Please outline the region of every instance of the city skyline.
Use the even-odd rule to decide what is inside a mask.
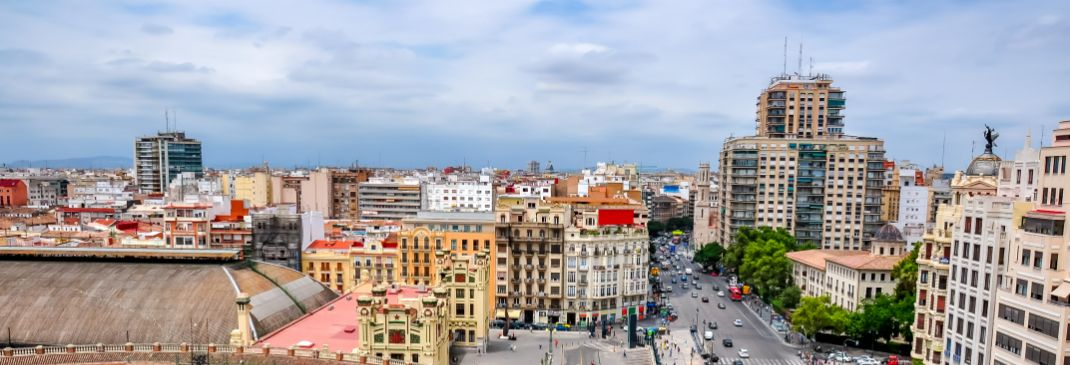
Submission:
[[[715,161],[723,138],[754,134],[753,103],[772,75],[799,70],[798,45],[803,42],[802,72],[827,73],[847,92],[846,133],[884,138],[890,159],[907,159],[926,166],[944,162],[948,171],[960,170],[981,148],[981,127],[987,123],[1005,132],[995,152],[1005,157],[1020,147],[1027,129],[1038,142],[1070,109],[1055,89],[1067,75],[1066,66],[1045,60],[1062,58],[1070,23],[1060,15],[1069,5],[1052,1],[1025,8],[1005,1],[976,4],[811,4],[788,2],[660,4],[546,1],[444,8],[441,4],[308,3],[296,13],[269,4],[258,6],[167,3],[7,4],[0,7],[0,58],[9,87],[0,89],[0,120],[17,139],[0,147],[4,162],[96,156],[131,156],[130,139],[165,129],[163,110],[175,110],[178,128],[203,141],[206,167],[250,167],[266,160],[277,166],[352,164],[415,167],[467,164],[517,168],[533,158],[566,169],[600,161],[632,161],[661,167],[694,169],[700,161]],[[785,63],[784,36],[789,37]],[[50,144],[47,151],[30,147]]]

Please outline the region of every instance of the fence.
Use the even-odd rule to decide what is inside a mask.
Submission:
[[[257,347],[249,347],[208,344],[136,344],[129,343],[121,345],[110,344],[53,346],[41,346],[26,348],[5,348],[0,351],[0,365],[31,365],[93,363],[116,363],[151,362],[203,365],[218,364],[269,365],[327,365],[343,363],[366,365],[415,365],[399,360],[385,359],[353,353],[334,352],[312,349]]]

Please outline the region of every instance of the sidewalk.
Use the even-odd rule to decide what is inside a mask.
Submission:
[[[773,313],[772,308],[759,300],[755,299],[749,299],[742,302],[746,307],[759,318],[763,325],[770,329],[783,344],[795,348],[800,348],[804,346],[802,335],[791,331],[785,332],[780,332],[773,326],[772,319]],[[790,339],[798,339],[793,341]]]

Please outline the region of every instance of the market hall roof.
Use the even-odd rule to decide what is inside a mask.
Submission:
[[[141,262],[66,260],[52,258],[20,259],[0,259],[0,277],[4,278],[0,294],[0,328],[10,329],[12,342],[25,345],[54,345],[107,343],[228,343],[231,331],[237,328],[237,293],[247,293],[252,304],[251,317],[254,339],[280,328],[337,297],[335,293],[301,273],[276,265],[260,263],[251,266],[243,263]]]

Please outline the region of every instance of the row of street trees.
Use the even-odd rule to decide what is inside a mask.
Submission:
[[[695,261],[708,268],[716,268],[720,263],[727,271],[735,272],[740,280],[749,284],[753,291],[782,311],[797,306],[801,293],[791,282],[792,264],[785,254],[789,252],[814,248],[812,245],[799,245],[794,237],[787,231],[781,228],[761,227],[756,228],[742,227],[737,233],[733,244],[726,248],[717,243],[711,243],[706,245],[696,253]]]
[[[914,304],[916,300],[915,288],[918,268],[916,262],[919,245],[916,245],[913,251],[893,268],[892,275],[898,282],[894,293],[879,295],[865,301],[857,311],[851,312],[833,304],[828,296],[803,298],[799,306],[792,315],[792,323],[797,331],[812,339],[819,332],[837,334],[845,334],[870,346],[878,339],[887,342],[894,338],[901,337],[910,343],[913,335],[911,328],[914,320]]]
[[[912,340],[911,327],[914,319],[915,287],[918,275],[917,258],[919,245],[893,268],[892,275],[898,282],[893,294],[880,295],[865,301],[857,311],[851,312],[833,304],[829,297],[813,297],[801,298],[801,289],[792,283],[792,262],[787,258],[786,253],[816,248],[809,244],[800,244],[786,229],[766,227],[753,228],[742,227],[737,233],[733,244],[726,248],[718,243],[708,243],[696,252],[694,261],[710,269],[720,266],[731,272],[736,272],[739,279],[751,285],[753,290],[780,313],[787,313],[794,309],[791,315],[792,322],[796,329],[811,339],[819,332],[843,334],[871,345],[876,338],[886,341],[898,337],[905,338],[908,342]]]

